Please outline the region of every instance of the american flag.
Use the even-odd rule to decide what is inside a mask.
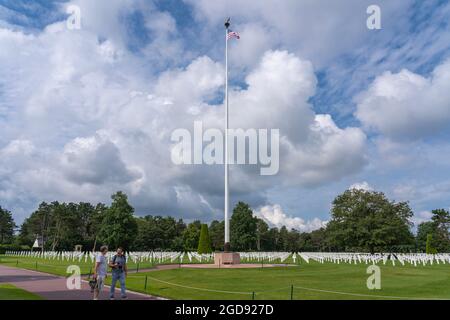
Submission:
[[[240,35],[236,32],[230,30],[227,35],[227,40],[229,40],[233,38],[240,39]]]

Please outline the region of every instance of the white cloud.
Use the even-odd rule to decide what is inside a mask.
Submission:
[[[120,151],[117,146],[106,137],[101,135],[97,135],[89,138],[77,138],[66,145],[61,158],[61,164],[63,172],[69,181],[79,184],[90,183],[96,185],[101,185],[110,182],[115,182],[125,184],[142,178],[139,168],[128,168],[121,158]]]
[[[285,226],[289,230],[294,229],[301,232],[308,232],[316,230],[326,226],[326,221],[323,221],[317,218],[312,219],[314,220],[306,221],[299,217],[295,217],[289,216],[282,210],[281,206],[276,204],[277,205],[268,205],[260,208],[254,212],[255,216],[263,220],[272,226],[279,228]]]
[[[291,140],[297,142],[305,139],[309,131],[308,125],[314,120],[314,114],[307,100],[314,94],[317,82],[311,62],[300,59],[296,56],[286,51],[267,51],[257,67],[246,77],[247,90],[235,91],[230,95],[231,107],[230,121],[232,126],[236,128],[278,128],[282,130],[281,134],[286,136]]]
[[[265,53],[276,46],[275,44],[278,42],[278,34],[272,30],[263,26],[259,23],[247,23],[238,28],[241,40],[236,42],[230,42],[230,48],[229,53],[230,65],[233,69],[241,67],[244,68],[253,68],[257,66],[260,60]]]
[[[0,151],[0,155],[3,157],[10,157],[19,154],[30,155],[36,151],[34,146],[32,142],[28,140],[12,140],[6,147],[1,150]]]
[[[361,94],[357,100],[358,104],[355,115],[368,129],[372,129],[394,140],[413,140],[428,137],[436,133],[447,129],[450,122],[450,60],[437,67],[429,78],[404,70],[396,74],[387,72],[376,78],[367,91]]]
[[[316,115],[314,122],[310,124],[311,131],[308,136],[306,143],[297,148],[290,142],[283,141],[283,145],[289,150],[285,161],[281,166],[281,171],[286,174],[287,179],[291,183],[294,181],[303,185],[319,185],[326,181],[330,181],[337,180],[345,176],[358,172],[366,163],[365,151],[366,137],[360,129],[356,128],[339,129],[329,115]]]
[[[65,12],[68,5],[75,5],[79,7],[81,12],[81,30],[89,33],[98,35],[99,37],[109,39],[124,49],[126,46],[126,40],[128,36],[127,31],[121,19],[138,8],[142,5],[142,1],[136,2],[132,0],[115,0],[101,1],[79,0],[73,0],[69,2],[61,5],[61,11]],[[147,10],[152,10],[152,5],[147,6]]]
[[[224,84],[223,68],[221,64],[213,61],[208,56],[204,56],[196,59],[189,64],[186,69],[182,69],[172,70],[165,72],[160,76],[155,89],[155,93],[159,96],[166,97],[170,97],[174,103],[178,103],[180,108],[185,106],[186,104],[203,102],[202,100],[212,96],[216,92],[218,88]]]

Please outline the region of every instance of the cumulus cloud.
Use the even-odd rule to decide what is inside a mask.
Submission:
[[[198,103],[213,96],[217,89],[224,84],[223,70],[223,66],[219,63],[213,61],[207,56],[197,58],[193,61],[184,69],[169,70],[160,75],[154,92],[159,96],[164,97],[170,97],[170,102],[179,104],[180,108],[184,105],[191,103]]]
[[[276,204],[274,205],[270,205],[264,206],[255,211],[254,210],[254,215],[268,223],[270,225],[275,227],[280,228],[284,226],[289,230],[294,229],[301,232],[308,232],[316,230],[326,226],[326,221],[323,221],[317,218],[307,221],[299,217],[295,217],[289,216],[283,211],[280,205]]]
[[[238,28],[242,41],[230,43],[230,49],[229,54],[232,68],[239,70],[239,68],[246,69],[250,69],[257,66],[264,53],[275,47],[278,41],[278,33],[260,23],[255,22],[253,23],[248,23],[243,25]]]
[[[293,180],[304,185],[319,185],[326,181],[336,180],[353,173],[357,172],[362,169],[366,162],[365,150],[366,138],[365,134],[358,128],[351,128],[339,129],[329,115],[316,115],[314,121],[310,125],[310,131],[306,143],[297,148],[290,142],[283,141],[284,145],[289,151],[286,161],[282,164],[281,169],[289,177],[288,181],[293,182]]]
[[[427,78],[404,69],[398,73],[387,72],[375,79],[368,89],[358,97],[356,115],[366,128],[376,131],[393,140],[414,140],[428,137],[448,128],[450,120],[450,60],[435,68],[432,74]]]
[[[239,109],[232,109],[230,117],[231,126],[237,128],[278,128],[283,130],[282,134],[286,136],[292,141],[297,142],[305,139],[309,131],[308,127],[314,119],[314,114],[308,101],[315,91],[317,82],[311,62],[300,59],[296,56],[286,51],[267,51],[258,65],[246,78],[247,90],[233,92],[230,96],[230,100],[234,106],[239,106]]]

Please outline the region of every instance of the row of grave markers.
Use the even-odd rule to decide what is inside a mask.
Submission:
[[[376,264],[383,263],[384,266],[389,262],[394,266],[398,263],[402,265],[408,263],[415,266],[420,265],[446,264],[446,263],[450,264],[450,253],[435,254],[413,253],[410,254],[400,253],[369,254],[365,253],[319,253],[315,252],[313,253],[301,253],[299,254],[302,259],[308,263],[311,260],[321,263],[329,262],[338,264],[342,263],[353,264]]]
[[[366,253],[341,253],[307,252],[294,253],[284,252],[240,252],[241,262],[260,262],[273,263],[277,262],[284,263],[291,257],[293,264],[304,262],[308,263],[312,260],[321,263],[334,263],[338,264],[342,263],[351,264],[377,264],[381,263],[384,265],[390,263],[395,266],[397,264],[404,265],[407,263],[415,266],[419,265],[450,264],[450,254],[446,253],[438,254],[433,254],[413,253],[409,254],[401,253],[370,254]],[[147,251],[143,252],[127,252],[127,258],[135,263],[150,262],[162,264],[163,263],[182,263],[186,259],[191,263],[209,263],[214,261],[214,254],[199,254],[196,252],[180,252]],[[5,255],[20,257],[37,258],[49,260],[88,262],[94,262],[97,253],[89,252],[67,251],[7,251]],[[107,256],[108,262],[114,256],[115,252],[108,252]]]

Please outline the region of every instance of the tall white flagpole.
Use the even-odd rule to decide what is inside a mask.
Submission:
[[[224,211],[225,233],[225,252],[229,249],[230,236],[229,223],[229,180],[228,182],[229,175],[229,171],[228,164],[229,166],[228,151],[228,132],[229,122],[228,109],[229,105],[228,92],[228,32],[230,25],[230,18],[225,23],[225,40],[226,44],[225,49],[225,157],[224,161],[225,173],[225,198]]]

